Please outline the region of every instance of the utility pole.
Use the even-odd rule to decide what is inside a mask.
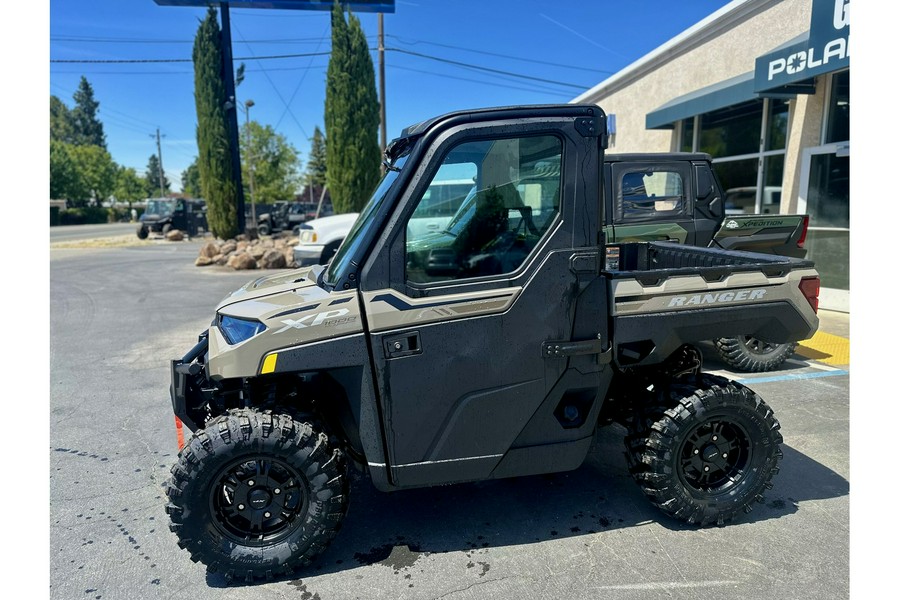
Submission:
[[[249,175],[250,179],[249,183],[251,200],[251,221],[253,230],[257,231],[258,227],[255,206],[254,173],[254,156],[250,148],[251,136],[249,124],[250,123],[249,110],[256,103],[251,99],[244,101],[247,134],[246,139],[246,146]]]
[[[159,128],[157,126],[156,135],[156,140],[158,152],[159,172],[158,176],[160,189],[160,197],[165,199],[165,191],[164,182],[165,178],[164,174],[161,150],[161,145]]]
[[[380,102],[381,149],[383,153],[387,146],[385,93],[385,68],[384,53],[385,49],[384,40],[384,34],[383,13],[378,12],[378,39],[379,61]]]

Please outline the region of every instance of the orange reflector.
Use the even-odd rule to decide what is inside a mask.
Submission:
[[[176,435],[179,452],[182,450],[185,444],[184,439],[183,428],[183,424],[179,417],[175,416],[176,431]]]

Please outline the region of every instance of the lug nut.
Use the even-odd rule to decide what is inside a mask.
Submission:
[[[727,453],[723,453],[723,458],[726,458],[727,460],[728,455]]]
[[[705,466],[707,467],[704,467],[704,471],[708,472],[710,470],[709,466]]]
[[[248,483],[249,486],[254,486],[255,484],[254,480],[249,480]]]
[[[712,438],[713,441],[717,441],[718,438],[715,434]]]
[[[265,518],[269,518],[271,517],[271,513],[269,512],[265,512],[264,515]]]
[[[280,490],[281,491],[279,488],[275,488],[273,491],[276,495],[280,494]]]
[[[697,454],[699,454],[699,449],[695,449],[693,453],[696,455]]]
[[[238,507],[239,510],[243,510],[245,509],[245,505],[243,504],[239,504]]]

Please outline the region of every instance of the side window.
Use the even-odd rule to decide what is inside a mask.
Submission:
[[[548,229],[559,212],[560,172],[562,142],[553,135],[464,142],[451,149],[417,204],[406,227],[406,279],[413,283],[425,283],[510,273],[521,265]]]
[[[668,171],[631,171],[624,174],[621,181],[622,213],[624,219],[642,220],[656,216],[677,216],[683,214],[686,209],[683,180],[679,173]]]

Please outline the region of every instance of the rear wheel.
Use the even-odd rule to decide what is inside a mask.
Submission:
[[[760,372],[772,370],[778,367],[794,354],[797,344],[793,343],[778,344],[764,341],[752,336],[741,336],[734,338],[718,338],[714,343],[717,351],[725,363],[741,371],[748,372]]]
[[[238,579],[249,582],[285,575],[307,564],[326,548],[339,529],[347,508],[348,484],[344,454],[330,444],[327,436],[311,424],[297,420],[285,414],[239,410],[213,420],[197,433],[180,454],[167,489],[169,503],[166,508],[171,520],[170,528],[179,537],[179,546],[189,551],[193,561],[204,563],[210,572],[222,571],[227,580]]]
[[[258,235],[270,235],[271,231],[271,228],[269,224],[264,222],[258,224]]]
[[[667,514],[685,522],[698,525],[723,524],[742,512],[749,512],[754,502],[761,502],[764,489],[772,488],[771,479],[778,471],[778,462],[782,456],[780,426],[772,411],[760,397],[744,386],[724,379],[704,378],[700,385],[676,385],[678,402],[647,420],[635,419],[636,423],[653,421],[650,427],[631,432],[626,441],[630,455],[629,466],[634,479],[651,502]]]

